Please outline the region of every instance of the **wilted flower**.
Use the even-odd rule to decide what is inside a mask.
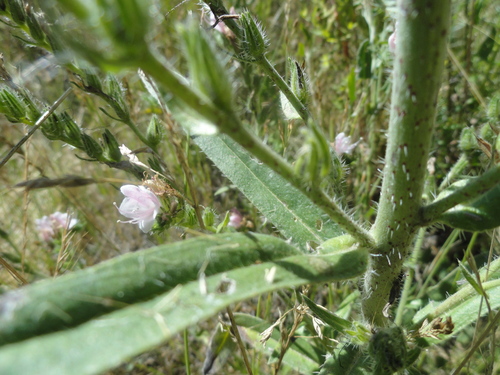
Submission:
[[[334,145],[335,152],[339,155],[346,154],[350,155],[356,146],[360,143],[361,139],[354,143],[351,142],[351,136],[346,136],[344,132],[341,132],[336,136],[335,141],[333,147]]]
[[[128,221],[120,221],[118,222],[127,223],[138,224],[140,229],[145,233],[150,231],[155,221],[156,216],[159,212],[161,204],[157,196],[151,191],[143,186],[125,185],[120,188],[120,190],[125,197],[118,209],[122,215],[132,219]]]
[[[135,153],[123,144],[122,144],[119,148],[121,154],[129,158],[130,163],[143,167],[147,169],[151,169],[148,166],[141,162],[139,160]]]
[[[44,216],[41,218],[35,220],[37,230],[44,241],[48,241],[52,240],[56,232],[63,228],[70,229],[74,227],[78,221],[76,218],[72,218],[66,213],[56,212],[48,216]]]

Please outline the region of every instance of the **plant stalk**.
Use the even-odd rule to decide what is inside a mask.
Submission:
[[[371,232],[377,244],[371,251],[370,264],[364,281],[362,309],[366,320],[375,327],[386,326],[390,323],[383,311],[389,300],[391,290],[398,282],[398,278],[419,224],[418,216],[425,179],[427,161],[431,143],[436,109],[437,96],[440,86],[449,28],[450,10],[450,0],[431,2],[424,0],[399,0],[397,4],[398,10],[398,26],[396,32],[396,49],[394,63],[392,100],[384,174],[377,218]]]

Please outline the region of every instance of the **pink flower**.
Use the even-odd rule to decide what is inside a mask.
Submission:
[[[337,135],[335,139],[334,146],[335,152],[339,155],[346,154],[350,155],[356,146],[360,143],[361,139],[354,143],[351,142],[351,138],[350,136],[346,136],[344,132],[342,132]]]
[[[78,220],[70,217],[67,213],[56,212],[48,216],[44,216],[40,219],[35,220],[36,227],[39,233],[43,240],[47,242],[53,239],[57,231],[64,228],[69,230],[75,226]]]
[[[237,229],[241,227],[243,218],[242,214],[235,208],[234,208],[230,210],[231,212],[229,219],[229,221],[228,226],[233,227]]]
[[[161,204],[157,196],[151,191],[143,186],[123,185],[120,190],[125,197],[118,209],[122,215],[132,219],[128,221],[120,221],[118,222],[127,223],[138,224],[140,229],[145,233],[150,231],[155,221],[156,216],[159,212]]]
[[[398,24],[397,21],[395,27],[395,28],[393,33],[390,36],[388,40],[389,49],[391,53],[395,54],[396,48],[396,32]]]

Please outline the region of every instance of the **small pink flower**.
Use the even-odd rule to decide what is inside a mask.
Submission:
[[[351,138],[350,136],[346,136],[344,132],[342,132],[337,135],[335,139],[334,146],[335,152],[339,155],[345,154],[350,155],[356,146],[360,143],[361,139],[354,143],[351,142]]]
[[[73,228],[79,220],[70,217],[67,213],[56,212],[48,216],[44,216],[40,219],[35,219],[36,227],[39,233],[43,240],[48,242],[53,239],[57,231],[64,228],[69,229]]]
[[[235,208],[234,208],[232,209],[231,210],[231,214],[230,214],[228,226],[233,227],[237,229],[241,227],[243,218],[242,214]]]
[[[395,27],[395,28],[393,33],[389,36],[388,43],[390,52],[394,54],[395,54],[396,48],[396,32],[398,24],[397,21]]]
[[[123,185],[120,190],[125,197],[118,209],[122,215],[132,219],[128,221],[120,221],[118,222],[127,223],[138,224],[140,229],[145,233],[149,232],[153,226],[156,217],[159,212],[161,204],[157,196],[151,191],[143,186]]]

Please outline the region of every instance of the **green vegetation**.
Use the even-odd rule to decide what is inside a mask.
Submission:
[[[0,234],[0,374],[313,374],[494,374],[499,371],[498,324],[500,317],[500,270],[497,203],[500,199],[500,70],[499,49],[500,6],[492,0],[458,2],[413,0],[327,1],[185,1],[48,0],[33,4],[20,0],[0,0],[2,60],[0,66],[0,175],[2,179]]]

